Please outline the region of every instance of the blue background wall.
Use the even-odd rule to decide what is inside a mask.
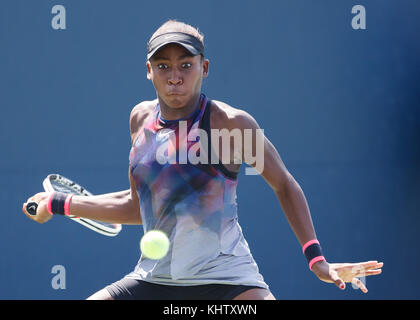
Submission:
[[[138,244],[143,232],[140,226],[126,226],[117,238],[103,237],[64,219],[56,218],[40,226],[21,213],[21,205],[30,195],[42,191],[41,180],[49,173],[57,172],[76,180],[96,194],[128,189],[127,167],[130,144],[128,121],[130,109],[140,101],[155,98],[154,88],[146,78],[145,61],[146,42],[157,27],[171,17],[199,27],[205,35],[206,51],[211,64],[210,74],[203,87],[208,96],[247,110],[255,117],[306,194],[318,236],[330,262],[355,262],[376,259],[385,262],[382,276],[366,278],[369,294],[365,295],[349,286],[345,292],[319,281],[308,269],[298,243],[290,229],[274,194],[261,177],[241,174],[238,193],[239,220],[261,272],[277,299],[418,299],[420,257],[418,242],[420,199],[420,84],[419,2],[414,0],[386,1],[266,1],[160,1],[158,7],[149,1],[88,1],[2,0],[0,7],[0,204],[0,299],[82,299],[133,270],[139,255]],[[67,11],[67,29],[59,31],[51,27],[51,8],[56,4],[64,5]],[[367,30],[353,30],[351,8],[358,3],[366,7]],[[66,269],[66,290],[53,290],[51,267],[62,264]]]

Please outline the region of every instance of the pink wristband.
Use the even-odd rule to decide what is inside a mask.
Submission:
[[[326,260],[322,253],[321,247],[319,242],[316,238],[305,243],[302,248],[303,253],[305,256],[307,260],[309,267],[309,268],[312,272],[312,268],[315,263],[320,261],[324,261]]]
[[[326,259],[325,260],[324,256],[320,256],[313,258],[309,263],[309,267],[312,272],[312,266],[317,262],[321,261],[325,261]]]
[[[312,239],[314,240],[311,240],[305,243],[302,248],[303,253],[305,253],[306,248],[313,244],[318,244],[318,245],[320,244],[318,240],[316,239]]]
[[[50,196],[48,198],[47,205],[47,209],[50,214],[53,215],[51,208],[51,201],[55,192],[52,192]]]
[[[68,216],[70,215],[70,211],[69,207],[71,202],[71,200],[74,194],[69,194],[66,199],[65,202],[64,209],[64,213],[67,217]]]

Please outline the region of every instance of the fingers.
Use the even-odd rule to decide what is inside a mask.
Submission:
[[[346,286],[344,281],[340,278],[335,270],[330,270],[330,276],[332,280],[335,284],[338,287],[343,290],[344,290]]]
[[[46,214],[46,210],[45,203],[47,196],[48,198],[48,193],[44,192],[40,192],[42,193],[38,193],[31,197],[27,199],[27,201],[23,204],[22,208],[22,212],[30,219],[40,223],[43,223],[47,221],[51,218],[50,216]],[[38,207],[35,215],[30,214],[27,210],[27,205],[31,202],[38,203]]]
[[[368,292],[364,282],[359,278],[363,278],[367,276],[378,275],[382,273],[383,262],[379,262],[375,260],[376,261],[369,261],[358,263],[349,263],[329,264],[330,268],[329,275],[331,280],[341,289],[345,289],[345,282],[352,282],[354,289],[360,289],[364,293]]]
[[[377,269],[382,268],[383,264],[383,262],[373,261],[370,261],[361,263],[354,264],[354,265],[364,269],[366,270],[373,269]]]
[[[338,275],[335,271],[332,271],[330,275],[331,275],[331,279],[332,279],[336,286],[343,290],[346,288],[345,283]],[[368,291],[363,281],[356,277],[354,277],[351,282],[355,288],[356,288],[360,289],[363,293],[367,293]]]
[[[39,203],[38,202],[40,201],[37,201],[38,195],[38,194],[35,195],[27,199],[27,201],[23,204],[22,211],[26,216],[32,219],[34,219],[34,216],[28,213],[26,209],[28,203],[33,202]]]
[[[382,273],[382,270],[380,269],[378,270],[369,270],[364,273],[364,276],[377,275]]]
[[[360,289],[363,293],[367,293],[369,291],[366,287],[364,282],[357,277],[362,277],[381,274],[382,272],[381,268],[383,267],[383,262],[373,261],[368,261],[368,262],[357,264],[357,272],[355,272],[355,275],[351,282],[352,282],[353,286]]]
[[[360,279],[355,277],[355,278],[352,279],[352,284],[356,287],[360,289],[363,293],[367,293],[368,291],[364,283]]]
[[[381,268],[383,267],[383,263],[382,262],[378,263],[377,261],[372,261],[374,262],[369,262],[365,263],[357,264],[352,268],[352,272],[355,278],[356,277],[361,277],[375,275],[381,274],[382,272]]]

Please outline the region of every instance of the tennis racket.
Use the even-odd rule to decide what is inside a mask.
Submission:
[[[67,193],[71,193],[77,195],[86,196],[90,196],[94,195],[80,185],[73,181],[69,179],[58,174],[50,174],[43,180],[43,187],[46,192],[54,192],[54,191]],[[121,224],[112,224],[71,215],[67,217],[76,222],[96,232],[106,236],[114,236],[118,235],[122,228]],[[29,202],[26,207],[27,212],[32,215],[36,215],[37,203],[33,202]]]

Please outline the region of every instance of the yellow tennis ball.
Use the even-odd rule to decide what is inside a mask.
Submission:
[[[140,242],[140,247],[141,251],[146,257],[150,259],[157,260],[162,259],[167,253],[169,249],[170,243],[168,238],[164,232],[157,230],[151,230],[144,234]]]

